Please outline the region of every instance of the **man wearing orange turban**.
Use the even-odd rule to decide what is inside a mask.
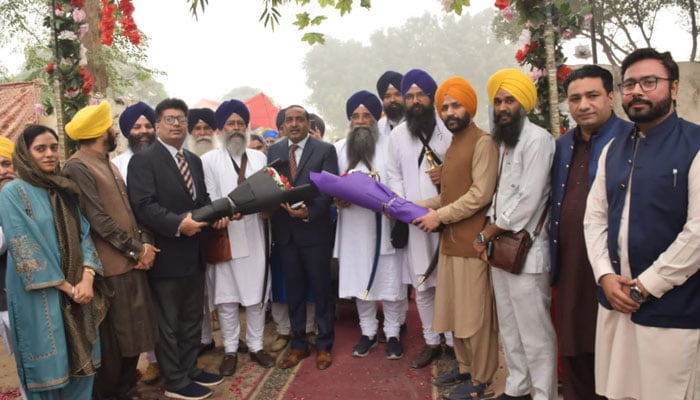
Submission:
[[[533,240],[520,274],[514,274],[492,266],[491,271],[499,324],[509,372],[503,398],[547,400],[556,398],[556,339],[549,312],[550,300],[549,276],[550,260],[547,229],[537,230],[547,213],[547,202],[550,192],[550,173],[555,147],[553,138],[546,130],[530,122],[526,114],[535,107],[537,99],[536,90],[531,80],[524,72],[514,69],[506,69],[496,72],[487,83],[487,91],[493,106],[493,138],[500,146],[501,156],[497,188],[488,213],[487,225],[474,242],[474,248],[486,260],[488,243],[505,231],[527,230]]]
[[[438,266],[433,331],[438,332],[452,332],[458,368],[432,380],[435,386],[447,386],[459,383],[449,394],[449,399],[479,399],[494,396],[490,384],[498,367],[498,332],[489,267],[473,247],[464,245],[472,242],[484,226],[485,216],[496,186],[498,166],[498,148],[489,134],[478,127],[473,121],[477,106],[477,96],[471,84],[461,77],[453,77],[446,80],[438,87],[435,98],[438,113],[448,129],[453,133],[453,139],[446,153],[440,177],[441,190],[439,195],[420,203],[430,208],[429,213],[413,221],[425,232],[431,232],[443,224],[446,228],[442,231]]]

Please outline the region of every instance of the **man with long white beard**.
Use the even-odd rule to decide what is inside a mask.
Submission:
[[[395,128],[391,133],[387,171],[387,185],[400,196],[412,201],[417,201],[435,197],[438,193],[440,170],[439,166],[452,140],[452,135],[436,113],[434,105],[434,95],[437,88],[436,82],[425,71],[414,69],[405,74],[401,83],[401,90],[407,106],[406,121]],[[404,282],[412,284],[416,291],[416,303],[423,329],[423,335],[426,344],[412,362],[412,368],[424,368],[442,354],[440,336],[432,330],[436,280],[435,273],[425,277],[425,282],[421,281],[427,269],[435,257],[438,246],[439,233],[426,233],[411,224],[408,228],[408,261],[405,265]],[[451,350],[453,344],[451,333],[445,333],[446,343]]]
[[[334,256],[339,258],[339,298],[355,298],[362,335],[353,349],[353,357],[365,357],[377,344],[378,321],[377,316],[377,302],[382,300],[384,317],[384,333],[388,339],[386,353],[387,359],[401,359],[404,353],[399,338],[399,333],[406,294],[405,285],[402,280],[402,264],[404,250],[393,249],[390,238],[391,222],[388,217],[354,205],[337,198],[336,203],[339,207]],[[344,173],[352,170],[376,174],[378,180],[386,179],[386,162],[389,139],[388,135],[380,135],[376,122],[381,115],[382,105],[378,98],[370,92],[364,90],[351,95],[346,104],[346,111],[350,124],[350,131],[345,139],[338,141],[335,145],[338,156],[339,172]],[[372,271],[377,271],[371,286]]]
[[[187,148],[199,156],[200,156],[217,147],[214,133],[216,125],[215,115],[212,109],[204,108],[192,109],[188,111],[188,131],[190,134],[187,143]]]
[[[274,359],[263,350],[263,333],[265,321],[265,311],[261,304],[267,296],[269,285],[265,280],[265,272],[267,268],[265,253],[264,224],[260,214],[242,216],[238,213],[227,227],[232,260],[207,265],[207,288],[210,305],[215,305],[218,312],[225,353],[220,368],[220,374],[225,376],[232,375],[235,371],[237,363],[237,351],[239,346],[240,324],[238,311],[240,304],[246,308],[247,329],[246,334],[247,345],[250,350],[250,358],[264,368],[271,368],[274,364]],[[248,148],[249,134],[248,130],[249,112],[245,104],[237,100],[230,100],[222,103],[216,110],[216,126],[221,132],[221,148],[209,152],[202,157],[206,187],[212,198],[223,198],[248,177],[264,167],[267,162],[265,154]]]
[[[156,139],[155,126],[155,111],[147,104],[143,102],[138,102],[126,108],[121,114],[119,118],[119,125],[122,135],[128,139],[128,149],[124,152],[111,160],[118,168],[125,182],[127,181],[127,172],[129,161],[134,154],[150,146]]]

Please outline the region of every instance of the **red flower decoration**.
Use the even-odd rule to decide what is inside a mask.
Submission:
[[[564,126],[562,126],[564,125],[560,126],[560,135],[563,135],[567,133],[568,129]]]
[[[499,9],[499,10],[503,10],[509,6],[510,5],[508,0],[496,0],[495,5],[495,7]]]
[[[70,0],[70,5],[75,8],[84,8],[84,0]]]
[[[54,62],[49,62],[45,68],[45,72],[49,75],[52,75],[54,71],[55,66]]]
[[[275,174],[273,170],[271,169],[267,169],[267,171],[269,175],[274,177]]]
[[[83,66],[79,66],[79,70],[84,82],[81,89],[82,93],[82,94],[87,95],[93,91],[94,85],[95,84],[94,79],[89,73]]]
[[[101,42],[103,45],[110,46],[113,44],[113,35],[115,24],[115,20],[114,15],[116,7],[110,0],[102,0],[103,8],[101,12],[102,16],[99,26],[101,33]]]
[[[516,52],[515,58],[518,63],[522,65],[527,54],[524,50],[520,49]]]
[[[134,7],[131,0],[121,0],[119,4],[119,9],[123,16],[119,21],[123,28],[122,34],[129,39],[130,42],[135,45],[139,45],[140,43],[141,37],[138,31],[138,29],[133,19],[133,15]]]
[[[572,72],[572,68],[571,68],[565,64],[562,64],[559,68],[557,75],[557,79],[560,81],[564,81],[568,75]]]

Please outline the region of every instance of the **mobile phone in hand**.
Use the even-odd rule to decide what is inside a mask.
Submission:
[[[301,207],[304,203],[304,201],[299,201],[295,203],[293,203],[290,207],[293,209],[297,209]]]

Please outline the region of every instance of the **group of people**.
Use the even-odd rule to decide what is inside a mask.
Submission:
[[[334,296],[355,300],[361,334],[351,354],[363,358],[382,341],[389,361],[405,356],[401,340],[412,286],[425,343],[410,364],[423,369],[444,353],[454,354],[458,367],[433,379],[449,399],[493,399],[500,335],[508,373],[501,399],[557,399],[557,354],[561,361],[564,399],[700,399],[700,287],[699,176],[700,127],[679,118],[675,110],[680,73],[670,54],[641,48],[622,61],[619,96],[630,123],[615,116],[613,75],[594,64],[575,69],[564,82],[568,107],[576,126],[557,140],[527,117],[539,102],[534,82],[519,69],[502,69],[491,76],[486,87],[493,115],[490,133],[474,124],[478,103],[475,88],[461,76],[438,83],[424,70],[388,71],[377,80],[377,94],[361,89],[346,100],[348,130],[345,138],[331,145],[322,140],[325,124],[296,104],[281,110],[277,128],[252,136],[249,111],[242,101],[226,100],[215,110],[189,109],[181,99],[165,99],[154,110],[141,101],[123,111],[118,122],[130,149],[110,161],[117,136],[108,102],[81,109],[64,128],[79,148],[60,169],[57,134],[49,127],[29,125],[15,142],[0,137],[0,223],[7,296],[2,322],[10,336],[25,399],[125,399],[135,395],[137,358],[145,351],[164,379],[166,398],[201,399],[237,368],[238,354],[244,352],[263,369],[277,362],[264,348],[263,333],[268,302],[279,333],[270,351],[291,347],[276,364],[281,368],[295,367],[315,349],[315,366],[322,371],[333,365]],[[319,192],[306,201],[251,215],[234,214],[208,224],[192,218],[192,211],[222,197],[276,159],[279,172],[294,186],[311,184],[310,172],[369,173],[399,195],[429,210],[409,224]],[[502,234],[525,230],[533,239],[520,273],[515,274],[488,264]],[[225,352],[217,374],[196,368],[201,349],[213,346],[210,312],[216,309]],[[339,260],[337,294],[331,282],[331,259]],[[241,339],[240,309],[245,309],[245,340]]]

